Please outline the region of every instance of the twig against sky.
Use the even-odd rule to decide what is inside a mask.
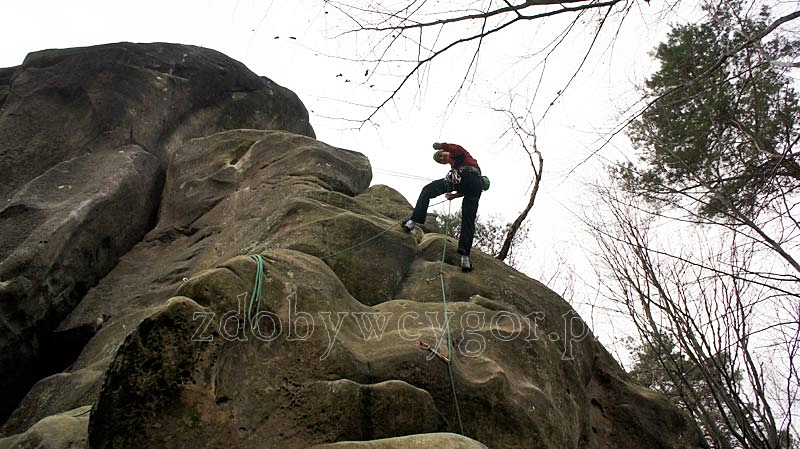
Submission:
[[[577,15],[570,26],[585,12],[590,10],[605,11],[597,33],[615,6],[621,4],[630,9],[630,4],[621,0],[595,1],[577,0],[562,1],[529,0],[516,5],[506,0],[501,7],[494,7],[493,2],[485,11],[476,8],[463,10],[431,10],[428,2],[412,2],[404,8],[398,9],[383,8],[380,2],[368,8],[337,1],[330,1],[326,3],[339,11],[353,23],[355,28],[342,32],[340,36],[351,34],[365,34],[377,38],[376,46],[371,50],[379,55],[371,73],[376,73],[378,67],[387,62],[392,51],[399,51],[400,42],[411,42],[416,48],[417,58],[391,91],[380,103],[373,107],[362,123],[370,122],[386,105],[394,100],[407,83],[425,67],[444,54],[469,44],[476,46],[468,63],[461,83],[452,99],[451,104],[466,84],[466,80],[477,71],[476,59],[487,37],[498,34],[516,24],[569,14]],[[479,23],[479,30],[469,30],[470,23]],[[425,41],[427,36],[431,36],[430,42]],[[394,61],[407,58],[390,58]],[[573,76],[564,88],[569,87]],[[417,35],[410,35],[412,31]]]

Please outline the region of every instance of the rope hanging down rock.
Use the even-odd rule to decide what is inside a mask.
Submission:
[[[340,255],[348,252],[366,244],[376,239],[382,235],[388,232],[399,224],[395,223],[376,234],[345,249],[332,253],[320,257],[321,260],[326,260]],[[428,207],[433,207],[440,204],[450,200],[445,200],[434,204]],[[450,213],[448,210],[448,216]]]
[[[447,337],[447,356],[443,355],[434,350],[431,346],[423,342],[418,343],[418,348],[430,351],[447,364],[453,398],[461,435],[464,435],[463,423],[457,395],[452,361],[453,357],[451,334],[448,316],[446,292],[444,281],[444,272],[449,224],[445,220],[445,230],[443,238],[443,248],[439,271],[439,275],[443,304]],[[250,255],[257,262],[257,271],[247,317],[252,329],[256,330],[258,326],[257,322],[253,319],[253,308],[256,308],[255,317],[260,312],[263,281],[263,258],[259,255]],[[400,223],[395,223],[380,232],[356,244],[337,252],[320,257],[321,260],[329,259],[348,252],[366,244],[376,239],[389,231]],[[450,202],[448,206],[448,215],[451,214]],[[435,206],[449,200],[445,200],[430,206]]]
[[[258,321],[253,317],[257,317],[261,310],[262,293],[264,272],[264,264],[263,257],[258,254],[249,256],[256,262],[257,267],[254,284],[248,309],[247,319],[251,326],[251,330],[256,331],[258,328]],[[252,313],[255,306],[255,314]]]
[[[446,221],[445,226],[445,232],[443,238],[443,245],[442,256],[440,264],[439,276],[442,296],[447,337],[447,356],[449,363],[447,363],[454,403],[459,425],[460,434],[464,436],[464,429],[456,390],[452,360],[453,360],[451,335],[450,328],[450,324],[448,316],[447,303],[444,276],[444,269],[447,245],[448,225]],[[448,215],[450,215],[450,206],[448,206]]]

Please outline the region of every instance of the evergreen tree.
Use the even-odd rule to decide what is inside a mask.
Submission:
[[[780,24],[797,17],[796,13],[770,23],[770,12],[765,6],[756,18],[744,17],[742,0],[734,0],[705,7],[709,20],[703,23],[676,26],[653,54],[662,66],[645,84],[651,104],[633,124],[629,135],[639,152],[640,161],[617,166],[617,177],[630,189],[654,201],[677,205],[696,212],[702,217],[753,218],[775,201],[795,193],[800,186],[800,162],[796,144],[800,138],[800,110],[790,71],[792,63],[785,63],[796,56],[800,43],[774,32]]]
[[[475,225],[475,236],[473,246],[479,249],[485,253],[495,257],[499,254],[503,246],[508,229],[512,224],[503,224],[496,216],[484,221],[479,215]],[[437,215],[436,220],[437,225],[443,232],[446,228],[448,236],[458,239],[460,234],[461,213],[460,210],[454,213]],[[512,243],[506,262],[511,266],[519,269],[520,260],[514,250],[519,248],[528,237],[529,229],[527,225],[523,225],[515,234]]]
[[[717,384],[729,384],[731,393],[742,392],[742,373],[732,367],[730,355],[724,352],[716,354],[704,362],[705,366],[699,366],[683,354],[673,338],[666,334],[653,334],[651,340],[639,345],[635,344],[633,339],[628,339],[628,347],[633,352],[634,363],[629,373],[638,382],[646,387],[663,393],[677,406],[695,417],[707,440],[716,448],[736,448],[741,447],[729,430],[728,426],[735,423],[726,422],[724,415],[729,412],[725,406],[725,402],[717,399],[718,392],[710,388],[708,379],[703,373],[712,373]],[[707,422],[695,412],[701,408],[705,410],[712,422]],[[734,370],[724,377],[720,370]],[[689,403],[697,398],[697,403]]]

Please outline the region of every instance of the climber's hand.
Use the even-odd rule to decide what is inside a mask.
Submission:
[[[452,200],[456,198],[458,198],[462,196],[460,193],[454,192],[448,192],[450,193],[446,193],[445,196],[447,200]]]
[[[433,143],[433,148],[438,150],[442,148],[442,144],[437,142],[438,143]]]

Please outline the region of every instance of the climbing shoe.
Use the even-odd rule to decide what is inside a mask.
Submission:
[[[473,267],[468,256],[466,255],[462,255],[461,257],[461,261],[460,265],[462,270],[462,272],[471,272],[473,269]]]
[[[411,220],[409,220],[402,224],[403,229],[406,233],[410,233],[415,227],[415,222]]]

